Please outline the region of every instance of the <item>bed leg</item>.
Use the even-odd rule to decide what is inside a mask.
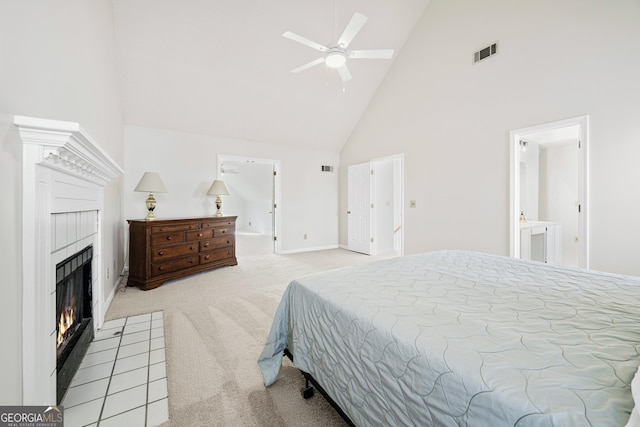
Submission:
[[[311,382],[309,378],[309,374],[302,371],[300,371],[303,375],[305,379],[305,386],[302,388],[300,390],[302,396],[305,400],[314,397],[315,390],[311,384]],[[293,355],[289,351],[289,350],[285,348],[283,354],[287,357],[293,362]]]
[[[309,380],[305,375],[305,387],[301,388],[301,394],[304,399],[308,399],[314,396],[314,388],[310,385]]]

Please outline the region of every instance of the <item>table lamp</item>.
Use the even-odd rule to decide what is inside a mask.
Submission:
[[[216,195],[216,199],[215,201],[217,210],[214,216],[223,216],[221,209],[222,205],[221,195],[230,195],[223,181],[221,180],[214,180],[210,188],[207,193],[209,195]]]
[[[135,188],[134,191],[139,192],[149,192],[149,196],[146,200],[146,206],[148,210],[148,213],[144,220],[152,220],[156,219],[154,212],[156,205],[156,200],[153,194],[154,192],[159,193],[166,193],[167,190],[159,174],[155,172],[145,172],[144,174]]]

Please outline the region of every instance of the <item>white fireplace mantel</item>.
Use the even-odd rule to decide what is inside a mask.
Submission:
[[[14,124],[19,127],[20,138],[24,144],[33,146],[36,150],[31,154],[36,155],[35,162],[104,186],[124,172],[78,123],[51,120],[22,116],[14,116]]]
[[[23,146],[22,205],[22,269],[23,405],[50,405],[56,403],[55,278],[55,260],[52,256],[55,244],[52,240],[52,214],[97,211],[97,216],[94,252],[96,273],[93,277],[93,295],[92,308],[94,319],[94,328],[101,326],[106,311],[102,270],[102,212],[104,208],[104,186],[124,173],[123,169],[98,145],[78,123],[52,120],[22,116],[14,116],[14,123]]]

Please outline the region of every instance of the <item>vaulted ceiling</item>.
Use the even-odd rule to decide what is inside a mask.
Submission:
[[[113,0],[116,38],[126,124],[208,135],[332,150],[339,150],[348,138],[430,0]],[[298,73],[290,71],[322,56],[321,52],[281,36],[287,30],[326,46],[335,43],[355,12],[365,15],[368,19],[348,49],[396,49],[392,59],[348,59],[347,64],[353,78],[344,84],[337,71],[321,64]]]

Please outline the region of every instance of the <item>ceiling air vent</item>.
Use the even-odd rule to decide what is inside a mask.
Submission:
[[[473,54],[473,62],[476,63],[496,54],[497,52],[497,42],[496,42],[478,51]]]

